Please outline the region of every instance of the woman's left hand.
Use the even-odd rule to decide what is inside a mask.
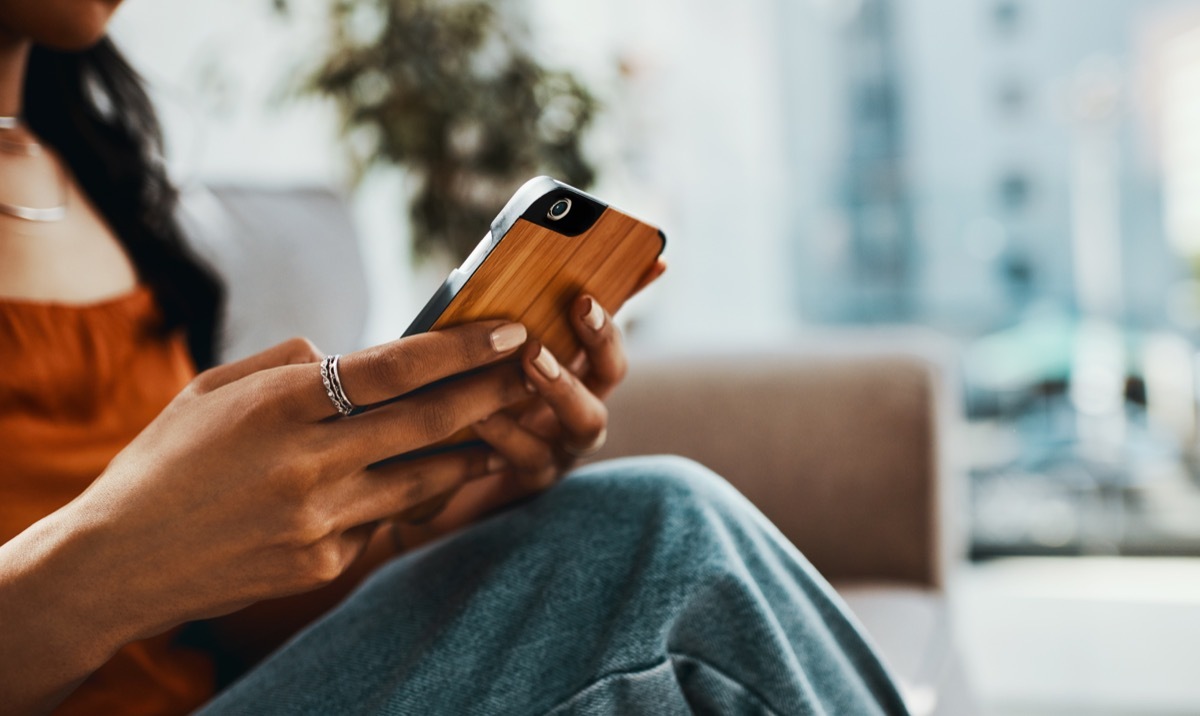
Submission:
[[[571,321],[584,350],[576,363],[565,367],[550,350],[536,341],[531,341],[522,351],[521,358],[529,383],[541,399],[517,416],[501,411],[474,425],[475,432],[509,463],[511,472],[525,488],[537,490],[550,486],[570,468],[577,459],[597,452],[603,445],[607,432],[607,409],[603,401],[621,381],[627,372],[627,361],[620,332],[605,309],[592,296],[580,296],[572,306]]]
[[[521,360],[530,383],[541,399],[517,416],[501,411],[474,425],[475,432],[509,463],[502,474],[471,483],[450,499],[443,513],[423,524],[413,525],[398,523],[393,528],[394,537],[407,548],[459,528],[500,507],[551,487],[580,459],[596,452],[603,446],[607,432],[608,413],[603,401],[619,384],[626,374],[628,364],[620,331],[605,308],[591,296],[581,295],[575,300],[569,317],[584,350],[577,360],[565,366],[543,345],[533,340],[522,349]],[[639,283],[637,291],[650,284],[666,270],[661,258]]]

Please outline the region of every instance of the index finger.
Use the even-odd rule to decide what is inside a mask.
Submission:
[[[338,368],[342,387],[350,401],[356,406],[368,406],[398,397],[445,378],[479,368],[511,354],[526,342],[527,332],[522,324],[496,320],[477,322],[403,338],[342,356]],[[318,369],[314,364],[306,403],[311,405],[311,418],[320,419],[334,414],[334,407],[322,383]]]
[[[217,366],[200,373],[194,380],[193,384],[197,391],[204,394],[257,372],[281,366],[318,362],[322,356],[319,350],[307,339],[296,337],[238,361]]]

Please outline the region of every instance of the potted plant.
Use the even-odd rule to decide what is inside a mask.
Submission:
[[[513,191],[530,176],[545,172],[583,189],[593,181],[594,169],[582,152],[582,141],[597,109],[597,100],[572,73],[545,67],[533,56],[514,3],[482,0],[329,0],[330,41],[314,68],[305,71],[300,91],[332,99],[341,116],[342,133],[358,177],[374,166],[400,166],[416,181],[408,208],[414,236],[414,250],[419,258],[437,254],[460,257],[467,253]],[[286,12],[288,0],[274,0],[277,7]]]

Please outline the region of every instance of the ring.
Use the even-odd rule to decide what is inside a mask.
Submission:
[[[350,415],[356,407],[348,398],[342,386],[338,367],[340,358],[340,354],[333,354],[325,357],[320,364],[320,375],[327,394],[339,414],[346,416]]]
[[[597,453],[604,447],[607,437],[607,430],[605,427],[599,434],[595,440],[589,445],[581,447],[577,447],[566,443],[562,443],[562,447],[565,452],[576,458],[584,458],[589,457]]]

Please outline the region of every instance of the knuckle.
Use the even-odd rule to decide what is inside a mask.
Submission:
[[[380,350],[367,353],[362,365],[362,373],[366,381],[373,385],[386,385],[392,383],[395,375],[400,374],[400,357],[398,351],[384,351]]]
[[[458,426],[458,410],[455,404],[447,400],[427,402],[422,408],[419,413],[420,428],[426,438],[437,439],[451,434]]]
[[[417,387],[411,376],[424,374],[428,359],[423,352],[402,344],[390,346],[385,350],[372,351],[366,355],[362,370],[366,381],[371,385],[385,387],[397,396]]]
[[[221,385],[221,376],[224,366],[216,366],[199,373],[187,384],[181,394],[192,396],[199,396],[213,391]]]
[[[186,400],[195,398],[209,392],[212,379],[208,371],[199,374],[184,387],[177,396]]]
[[[460,359],[464,365],[475,365],[480,364],[491,358],[490,341],[490,333],[485,326],[471,325],[455,333],[451,342],[454,355]]]
[[[310,546],[306,549],[299,552],[300,558],[299,570],[304,582],[311,586],[322,586],[331,583],[341,575],[347,566],[345,552],[338,543],[336,539],[325,539]]]
[[[285,531],[285,541],[292,546],[304,549],[320,543],[328,538],[333,531],[334,525],[328,515],[310,504],[304,503],[292,512],[289,526]]]
[[[322,358],[323,354],[315,345],[312,341],[307,338],[300,336],[289,338],[284,344],[287,355],[296,362],[313,362]]]
[[[430,496],[427,487],[427,483],[422,471],[418,470],[405,477],[402,487],[403,503],[409,506],[414,506],[419,504]]]

